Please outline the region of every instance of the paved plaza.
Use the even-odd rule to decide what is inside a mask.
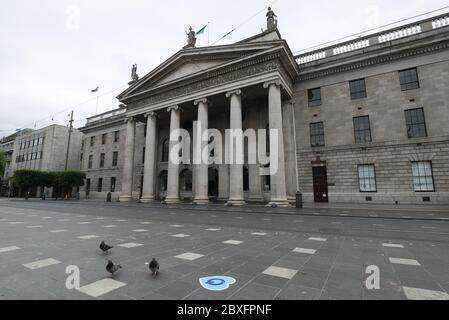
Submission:
[[[148,299],[152,300],[167,299],[201,300],[206,299],[294,300],[337,299],[449,299],[449,211],[443,207],[413,208],[380,206],[347,208],[343,206],[336,208],[277,209],[253,206],[238,208],[221,205],[197,206],[187,204],[176,206],[110,203],[90,201],[14,201],[0,200],[0,299]],[[209,291],[201,286],[199,279],[207,276],[229,276],[237,281],[224,291]],[[78,266],[80,271],[80,289],[66,289],[67,266]],[[371,275],[365,272],[370,265],[380,269],[380,289],[368,290],[365,280]],[[147,264],[154,256],[161,264],[160,276],[151,277]],[[105,269],[108,259],[124,267],[113,278]],[[102,240],[115,246],[108,254],[102,253],[98,247]]]

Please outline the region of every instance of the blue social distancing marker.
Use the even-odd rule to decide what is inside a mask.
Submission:
[[[215,291],[222,291],[228,289],[230,285],[235,284],[236,282],[235,278],[224,276],[211,276],[209,277],[204,277],[199,279],[199,281],[202,286],[203,287],[208,290]]]

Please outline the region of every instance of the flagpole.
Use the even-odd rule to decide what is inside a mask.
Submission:
[[[96,108],[96,116],[98,113],[98,109],[99,95],[99,87],[97,90]]]

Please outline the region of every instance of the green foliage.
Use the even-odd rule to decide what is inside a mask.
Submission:
[[[18,170],[14,172],[13,179],[14,184],[23,189],[27,189],[38,186],[45,187],[53,187],[67,189],[74,187],[78,187],[84,185],[85,174],[81,172],[75,171],[51,172],[44,172],[32,170]]]
[[[60,172],[54,172],[53,175],[53,185],[54,187],[67,189],[68,188],[83,186],[84,185],[85,173],[80,172],[76,171],[64,171]]]

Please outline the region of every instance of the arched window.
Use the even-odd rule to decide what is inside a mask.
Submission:
[[[159,175],[159,191],[165,191],[167,190],[167,186],[168,172],[164,170]]]
[[[210,146],[209,149],[209,157],[213,158],[215,155],[215,148],[210,149]],[[215,141],[215,137],[213,136],[212,135],[209,139],[208,143],[209,145]]]
[[[190,170],[186,169],[187,170],[182,171],[180,175],[180,187],[181,191],[192,191],[192,173]]]
[[[245,191],[249,191],[249,171],[247,167],[244,167],[243,170],[243,190]]]
[[[162,145],[162,153],[161,162],[168,162],[169,158],[169,141],[168,139],[164,139]]]

